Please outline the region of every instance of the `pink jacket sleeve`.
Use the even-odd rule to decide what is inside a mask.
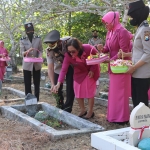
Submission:
[[[59,82],[63,83],[65,78],[65,76],[67,73],[69,65],[71,64],[69,60],[70,60],[69,56],[66,52],[65,55],[62,66],[59,76],[58,81]]]

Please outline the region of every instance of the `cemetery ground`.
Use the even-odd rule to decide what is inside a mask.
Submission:
[[[91,134],[82,134],[67,138],[56,140],[58,141],[51,141],[47,135],[43,133],[35,131],[34,129],[29,126],[25,125],[22,123],[15,121],[9,120],[5,118],[0,115],[0,150],[93,150],[95,149],[90,146],[91,142]],[[116,129],[127,127],[129,126],[129,124],[125,125],[120,125],[112,123],[107,122],[106,119],[106,114],[107,108],[103,106],[95,104],[94,108],[94,112],[95,114],[94,118],[89,119],[89,121],[102,126],[107,130],[111,130]],[[40,102],[46,102],[54,106],[56,106],[56,102],[51,93],[45,90],[41,90],[40,97]],[[18,97],[6,92],[4,92],[0,97],[0,105],[2,106],[7,105],[22,104],[23,102],[24,101],[12,102],[3,101],[9,98],[18,98]],[[4,82],[2,87],[9,87],[14,88],[21,91],[24,91],[24,84],[20,82],[21,83],[13,82]],[[77,102],[78,101],[74,100],[74,104],[72,114],[78,115],[79,111],[79,107]],[[18,76],[22,76],[21,72],[12,75]],[[85,102],[86,107],[87,109],[87,102]],[[101,91],[103,91],[103,87],[101,87]]]

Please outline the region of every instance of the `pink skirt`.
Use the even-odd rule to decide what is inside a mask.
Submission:
[[[5,70],[5,66],[3,67],[2,65],[0,68],[0,80],[4,80],[3,79],[5,72],[6,68]]]
[[[107,115],[107,120],[110,122],[122,122],[129,121],[129,114],[130,116],[129,108],[129,98],[131,95],[131,75],[127,74],[110,74],[109,77],[110,81],[109,88],[108,102]]]
[[[75,97],[78,98],[93,98],[95,94],[96,90],[96,82],[93,78],[89,78],[87,75],[86,77],[82,82],[81,84],[80,82],[80,84],[75,81],[74,82],[74,87]]]

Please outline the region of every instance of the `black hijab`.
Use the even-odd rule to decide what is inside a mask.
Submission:
[[[134,19],[130,20],[130,24],[133,26],[138,26],[145,20],[147,20],[149,13],[149,7],[147,6],[145,6],[144,2],[141,0],[139,1],[137,1],[129,4],[129,6],[128,15]]]

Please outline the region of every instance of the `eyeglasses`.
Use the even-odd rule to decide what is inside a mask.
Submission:
[[[77,52],[74,50],[70,51],[67,52],[71,54],[72,53],[73,54]]]

